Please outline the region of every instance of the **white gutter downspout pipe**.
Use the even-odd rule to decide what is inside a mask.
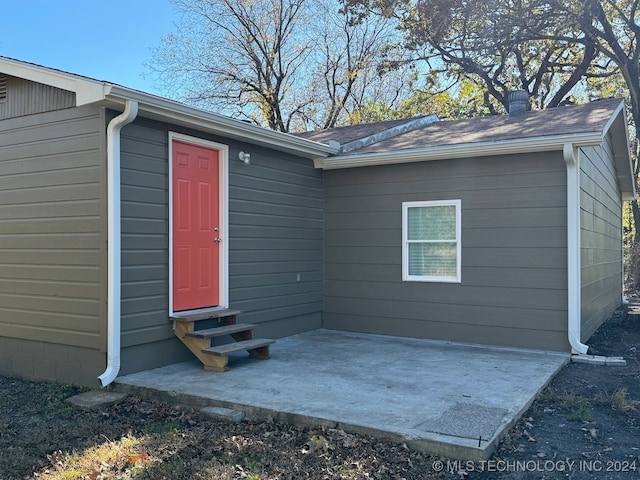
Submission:
[[[568,338],[573,354],[586,354],[589,347],[581,342],[581,241],[580,206],[580,176],[579,153],[572,143],[565,143],[563,150],[563,155],[567,170],[567,229],[568,291]]]
[[[108,231],[107,235],[108,263],[107,332],[107,368],[98,378],[102,387],[109,385],[118,375],[120,368],[121,305],[121,214],[120,165],[121,150],[120,145],[120,134],[122,127],[130,123],[136,118],[138,111],[138,102],[126,100],[124,112],[111,120],[107,127],[107,189]]]

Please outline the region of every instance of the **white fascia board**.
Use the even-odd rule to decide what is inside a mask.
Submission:
[[[624,151],[614,151],[613,160],[616,168],[618,183],[621,189],[623,200],[635,200],[636,196],[636,182],[635,182],[632,156],[630,146],[627,116],[624,102],[622,100],[618,107],[605,127],[604,132],[606,135],[610,131],[615,143],[621,143],[625,145]]]
[[[5,74],[76,93],[76,106],[91,104],[99,104],[124,109],[127,100],[135,101],[139,106],[139,115],[144,116],[230,137],[312,159],[337,154],[340,149],[335,145],[326,145],[283,133],[270,130],[222,115],[188,106],[174,101],[117,85],[9,58],[0,57],[0,70]]]
[[[327,145],[280,132],[271,130],[212,112],[188,106],[178,102],[118,86],[113,84],[104,99],[122,104],[126,98],[139,102],[140,116],[165,121],[199,130],[235,138],[246,142],[268,147],[313,159],[339,153],[339,148],[335,145]]]
[[[621,100],[615,111],[613,112],[603,130],[605,134],[610,130],[618,118],[619,115],[622,115],[622,117],[625,121],[626,126],[626,115],[624,107],[625,107],[624,101]],[[626,128],[625,131],[626,133]]]
[[[0,59],[0,70],[5,74],[76,93],[76,105],[78,106],[102,100],[105,94],[106,83],[56,70],[15,60],[7,59]]]
[[[513,154],[547,151],[562,151],[565,144],[570,143],[576,146],[594,146],[603,143],[603,137],[601,132],[579,134],[525,138],[495,142],[471,143],[401,150],[388,152],[341,156],[326,158],[317,158],[314,162],[315,167],[327,170],[368,166],[407,163],[471,157]]]

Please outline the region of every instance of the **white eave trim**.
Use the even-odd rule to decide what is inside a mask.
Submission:
[[[630,146],[627,116],[624,102],[622,100],[607,124],[604,129],[605,134],[611,132],[615,144],[624,143],[627,147],[622,151],[618,151],[614,152],[613,159],[617,172],[617,179],[622,191],[622,200],[634,201],[636,197],[636,184],[633,172],[633,164]],[[618,127],[614,129],[616,122],[618,123]]]
[[[127,98],[139,102],[140,116],[165,121],[199,130],[226,136],[267,147],[313,159],[339,153],[339,147],[335,145],[328,145],[304,139],[288,134],[271,130],[252,124],[237,120],[227,116],[188,106],[184,104],[116,85],[111,85],[103,99],[122,105]]]
[[[311,159],[337,154],[339,150],[338,145],[327,145],[250,124],[219,114],[188,106],[181,103],[114,84],[22,61],[0,56],[0,71],[9,75],[76,93],[76,106],[97,104],[123,111],[128,100],[138,103],[138,115],[236,139],[286,152]]]
[[[1,62],[2,72],[8,75],[47,85],[64,90],[76,93],[76,103],[78,106],[98,101],[104,98],[108,85],[102,82],[37,65],[1,57]]]
[[[578,146],[594,146],[603,143],[603,137],[601,132],[579,134],[524,138],[493,142],[470,143],[440,146],[356,155],[348,155],[325,158],[315,158],[314,163],[315,167],[323,170],[418,162],[446,159],[513,154],[547,151],[562,151],[565,144],[569,143]]]

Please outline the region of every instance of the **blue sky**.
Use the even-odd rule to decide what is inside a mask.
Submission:
[[[3,1],[2,35],[0,35],[0,55],[30,62],[120,84],[124,86],[152,93],[160,93],[154,88],[152,78],[142,76],[147,70],[142,63],[151,59],[151,48],[159,46],[161,37],[173,31],[179,17],[169,0],[19,0],[15,1]]]

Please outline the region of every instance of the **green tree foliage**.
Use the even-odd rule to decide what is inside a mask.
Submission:
[[[610,62],[596,47],[594,43],[578,37],[579,25],[555,14],[551,8],[540,9],[538,0],[347,0],[349,10],[360,18],[378,15],[395,19],[404,36],[402,45],[408,57],[404,61],[422,61],[454,82],[476,82],[486,111],[493,113],[506,109],[508,93],[515,89],[524,89],[530,94],[534,108],[547,108],[557,106],[564,102],[584,99],[585,79],[606,77],[616,74]],[[569,33],[555,39],[545,35],[533,36],[532,30]],[[400,62],[388,61],[390,67]]]
[[[640,137],[640,44],[639,40],[640,30],[639,0],[538,0],[540,10],[548,10],[574,24],[574,29],[570,31],[565,30],[551,31],[542,29],[528,28],[525,33],[532,38],[541,38],[553,40],[567,39],[591,46],[603,57],[614,64],[624,82],[625,90],[624,94],[632,121],[631,126],[634,132],[634,173],[636,180],[640,171],[638,148]],[[596,85],[603,88],[603,92],[620,93],[621,81],[617,81]],[[631,203],[634,225],[640,225],[640,209],[636,200]],[[634,234],[634,243],[639,242],[639,237]]]
[[[468,118],[488,115],[499,108],[498,102],[485,98],[481,86],[477,83],[465,78],[453,83],[447,81],[444,75],[432,71],[423,76],[422,86],[414,88],[411,95],[401,101],[397,107],[391,107],[383,102],[369,102],[362,105],[353,115],[353,123],[364,123],[414,117],[435,114],[441,119],[453,119]],[[491,102],[491,107],[487,108],[487,102]]]

